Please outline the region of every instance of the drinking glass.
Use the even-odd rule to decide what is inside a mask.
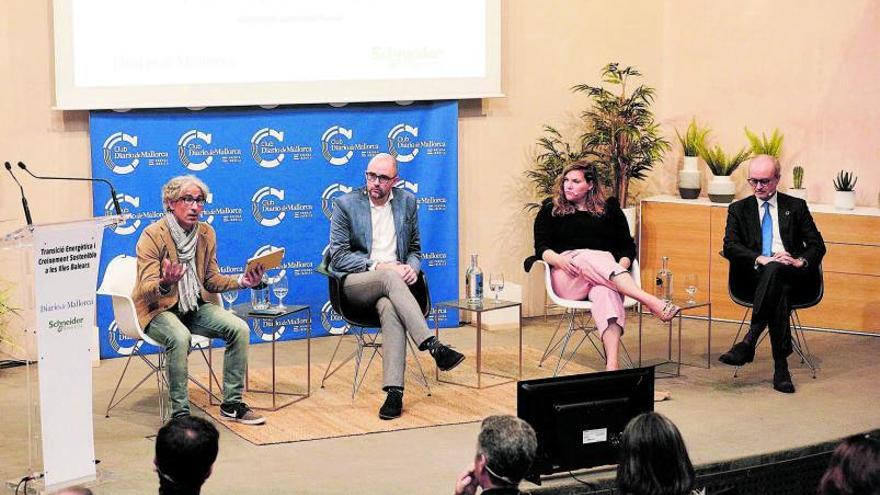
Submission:
[[[288,294],[289,289],[288,280],[285,273],[283,271],[274,281],[272,288],[273,294],[279,299],[278,309],[285,309],[283,302],[284,297]]]
[[[490,286],[490,290],[495,293],[495,297],[496,303],[499,299],[499,293],[504,287],[504,278],[503,273],[495,273],[490,275],[489,282]]]
[[[228,311],[233,312],[233,303],[238,299],[239,295],[239,290],[233,290],[227,291],[222,293],[222,299],[227,302],[228,307]]]
[[[689,274],[685,276],[685,290],[688,295],[687,303],[691,304],[695,303],[695,296],[698,290],[698,278],[696,274]]]

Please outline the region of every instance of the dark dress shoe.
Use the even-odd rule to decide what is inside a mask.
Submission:
[[[402,391],[396,390],[390,390],[387,394],[386,399],[379,411],[379,417],[384,420],[394,419],[400,417],[402,413],[402,401],[403,395]]]
[[[741,342],[734,345],[730,350],[719,357],[719,361],[725,364],[736,366],[742,366],[753,361],[755,352],[754,348],[745,342]]]
[[[774,372],[773,383],[773,388],[778,391],[784,393],[794,393],[795,390],[790,373],[787,369],[778,369]]]
[[[442,371],[447,371],[452,369],[459,365],[465,358],[464,355],[443,344],[437,343],[429,349],[430,353],[435,360],[437,367]]]

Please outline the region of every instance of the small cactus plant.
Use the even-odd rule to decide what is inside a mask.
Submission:
[[[853,191],[856,185],[857,181],[857,177],[853,172],[849,172],[842,170],[840,170],[837,176],[833,181],[833,184],[836,191]]]
[[[804,171],[802,166],[795,166],[793,169],[793,181],[795,189],[802,189],[803,181],[803,177]]]

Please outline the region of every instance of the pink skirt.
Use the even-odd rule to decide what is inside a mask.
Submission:
[[[609,324],[609,320],[616,319],[616,323],[623,329],[625,321],[625,311],[623,305],[624,297],[616,289],[611,279],[613,275],[628,272],[617,263],[609,252],[587,249],[564,251],[561,255],[567,257],[580,270],[580,275],[572,276],[563,270],[555,268],[551,268],[551,280],[554,291],[560,297],[573,300],[588,300],[592,303],[591,312],[599,332],[600,340]]]

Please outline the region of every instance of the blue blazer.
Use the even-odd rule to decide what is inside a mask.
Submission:
[[[372,228],[370,206],[370,201],[365,188],[360,188],[335,199],[331,221],[329,250],[330,262],[330,271],[338,277],[346,274],[366,271],[372,247]],[[390,200],[397,239],[397,260],[410,265],[416,273],[420,273],[421,253],[416,197],[410,192],[396,187]]]

